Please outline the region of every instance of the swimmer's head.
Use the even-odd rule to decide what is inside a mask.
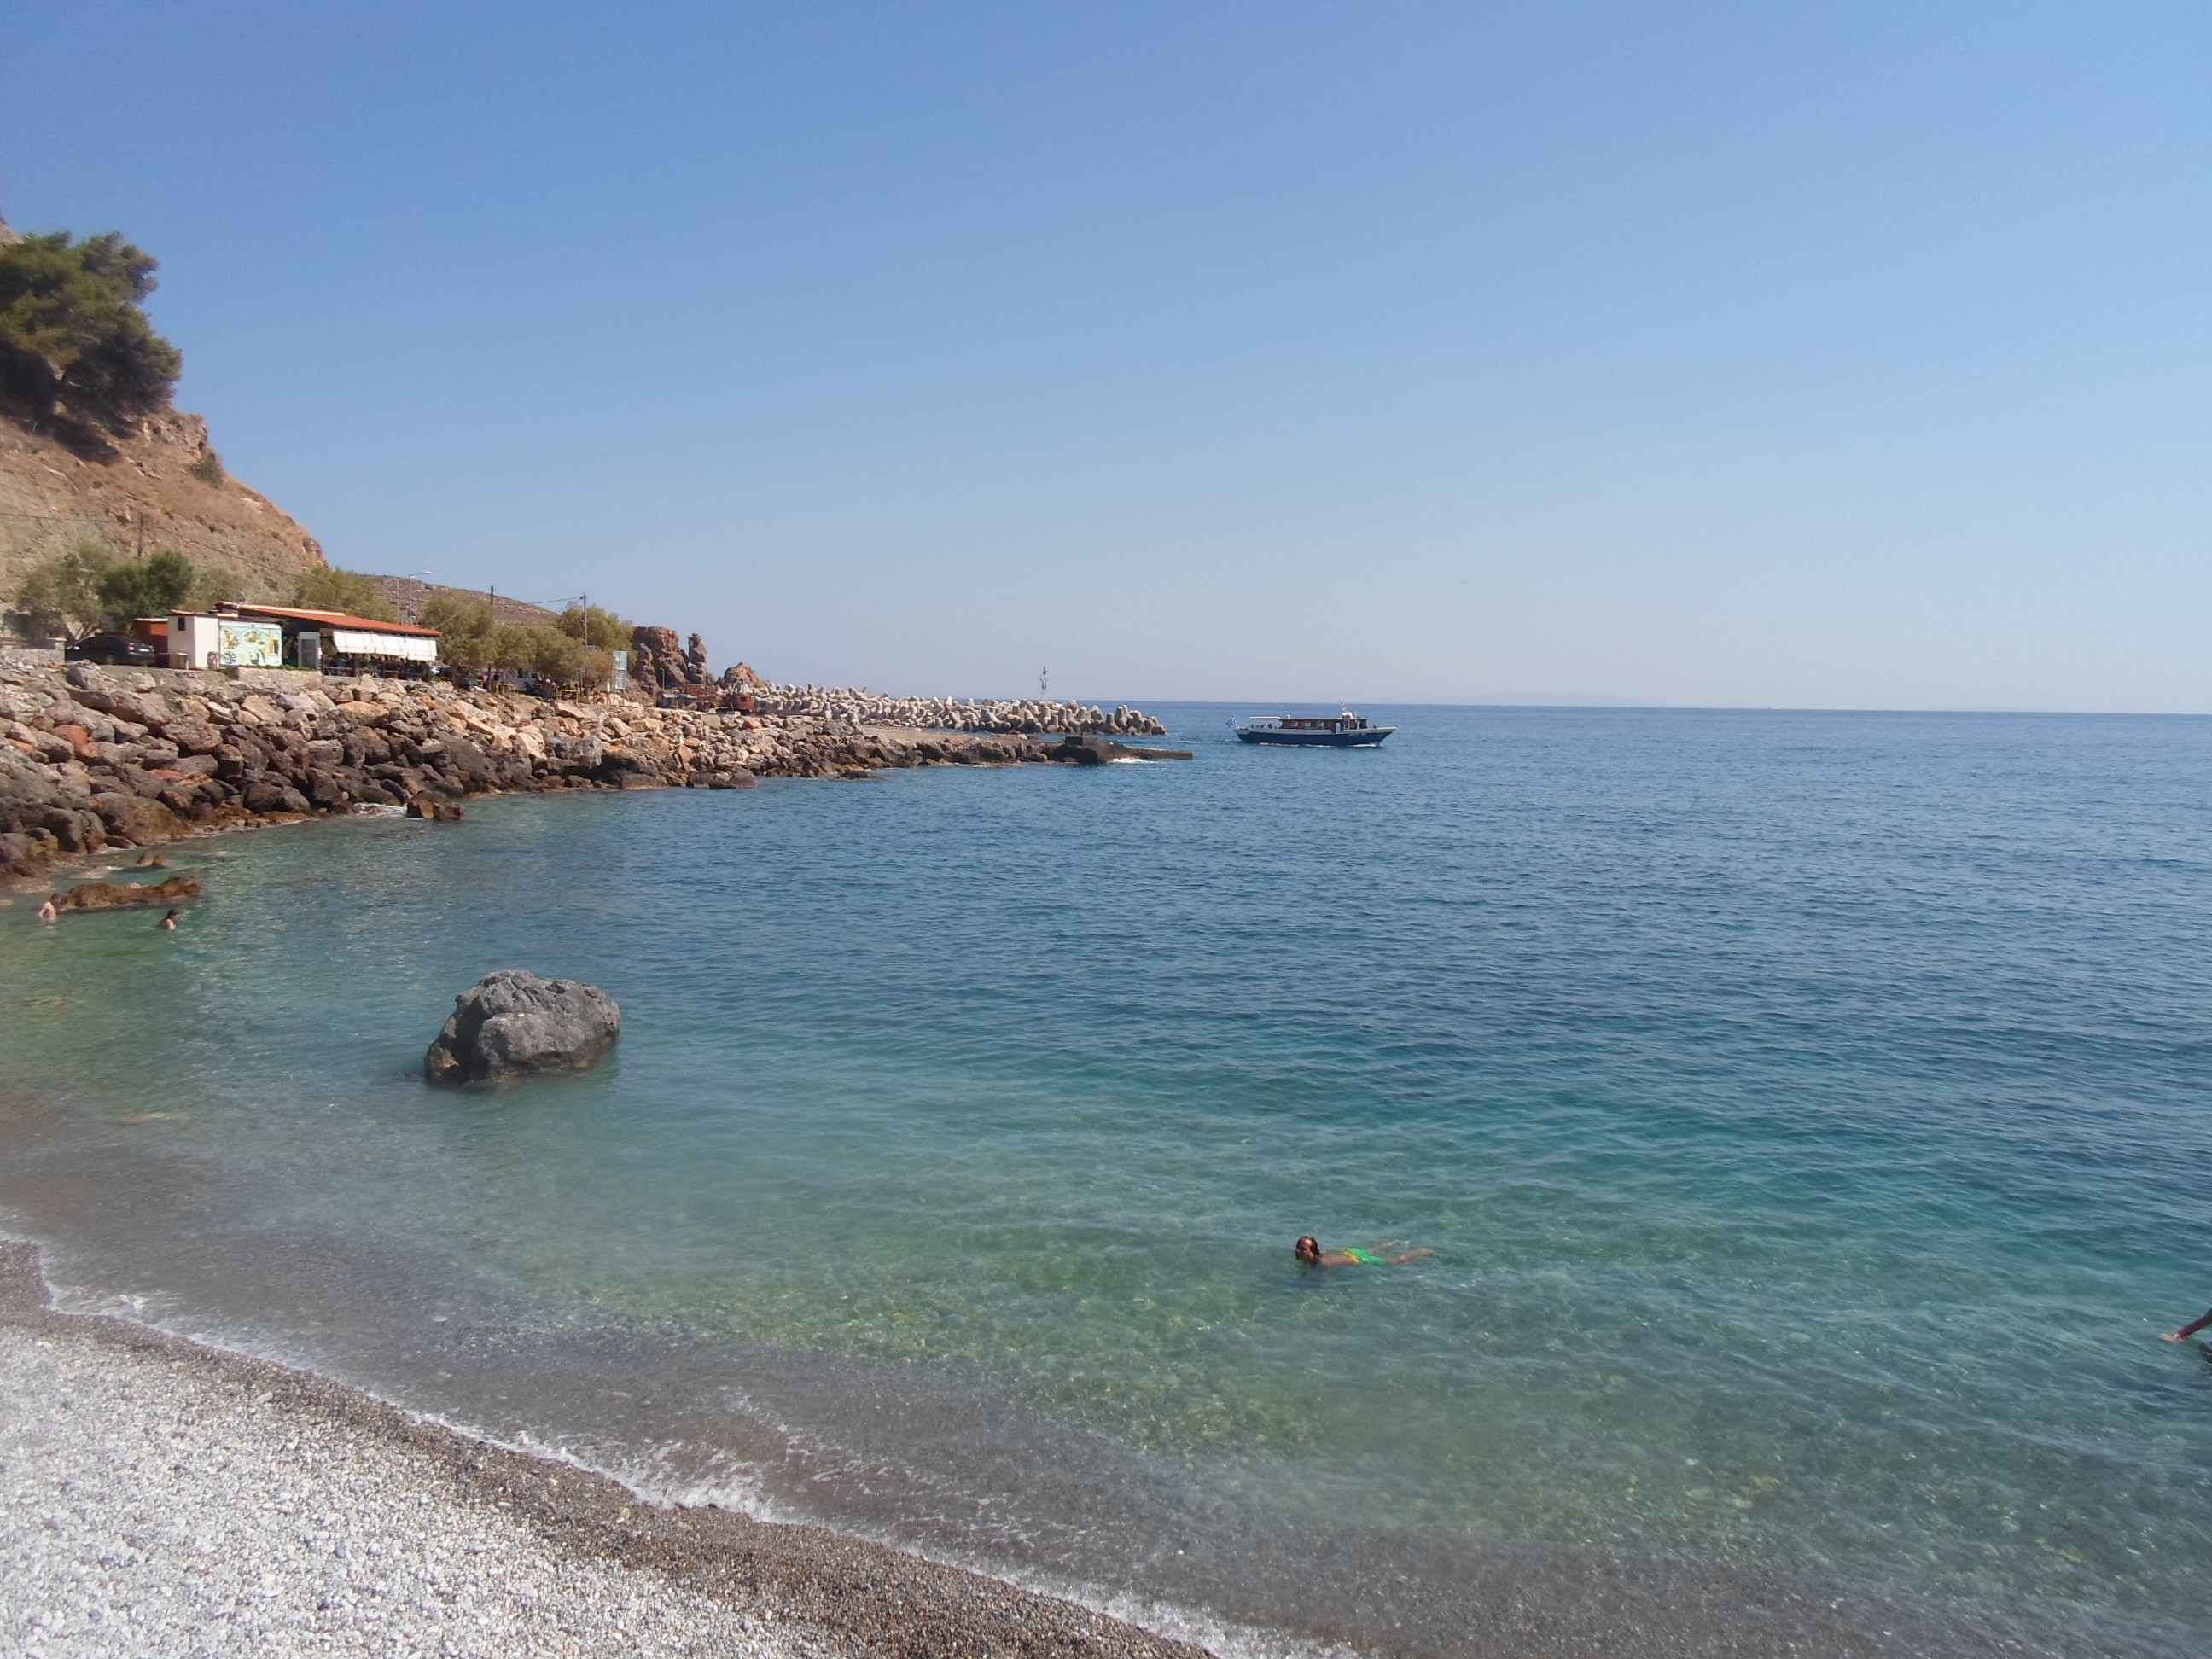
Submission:
[[[1322,1253],[1316,1239],[1311,1236],[1302,1236],[1297,1240],[1294,1249],[1295,1255],[1301,1262],[1311,1265],[1318,1261]]]

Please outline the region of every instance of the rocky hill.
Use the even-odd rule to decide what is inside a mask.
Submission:
[[[276,599],[300,572],[325,567],[326,561],[318,541],[274,503],[202,459],[211,455],[205,422],[198,416],[167,411],[141,422],[135,432],[114,439],[107,459],[88,459],[52,438],[35,434],[13,421],[0,419],[0,594],[11,593],[24,571],[84,536],[95,537],[122,556],[173,547],[198,566],[228,570],[241,580],[240,598]]]
[[[392,607],[399,622],[420,625],[424,610],[433,599],[442,597],[473,607],[490,607],[496,626],[553,626],[559,621],[555,611],[490,592],[427,583],[412,577],[373,574],[368,577],[385,602]]]
[[[322,548],[302,527],[263,495],[225,475],[201,417],[173,410],[166,392],[176,373],[176,354],[139,324],[143,341],[166,357],[155,395],[138,405],[152,413],[99,423],[95,441],[67,444],[34,401],[9,405],[15,418],[0,417],[0,596],[10,595],[27,568],[88,537],[105,544],[112,554],[128,556],[173,548],[199,567],[228,572],[239,580],[241,598],[274,599],[299,573],[325,567]],[[153,261],[125,246],[120,254],[142,260],[139,285],[115,297],[128,301],[132,319],[137,300],[152,289]],[[0,250],[13,252],[26,240],[0,218]],[[86,325],[92,313],[78,312],[70,326]]]

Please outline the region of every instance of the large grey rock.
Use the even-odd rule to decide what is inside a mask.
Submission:
[[[456,999],[455,1011],[425,1056],[425,1073],[432,1081],[461,1084],[495,1081],[514,1074],[582,1069],[617,1042],[621,1013],[615,1000],[597,988],[570,980],[547,980],[523,969],[495,971]]]

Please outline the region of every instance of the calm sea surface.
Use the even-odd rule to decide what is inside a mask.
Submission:
[[[2198,1650],[2212,1606],[2212,1361],[2154,1340],[2212,1299],[2212,720],[1408,708],[1382,751],[1314,754],[1240,747],[1216,708],[1165,709],[1191,763],[906,773],[874,783],[486,800],[458,827],[385,819],[307,824],[169,849],[207,888],[175,936],[137,913],[36,927],[21,897],[0,921],[0,1224],[41,1240],[68,1296],[319,1368],[468,1425],[566,1451],[658,1492],[817,1518],[1136,1605],[1413,1655],[1459,1651],[1474,1607],[1510,1581],[1538,1604],[1604,1570],[1859,1598],[2070,1651]],[[506,965],[596,981],[624,1006],[619,1054],[589,1076],[475,1095],[429,1091],[416,1069],[456,991]],[[1289,1247],[1305,1231],[1333,1247],[1404,1239],[1436,1253],[1405,1267],[1301,1272]]]

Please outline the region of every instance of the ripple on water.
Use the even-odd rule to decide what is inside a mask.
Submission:
[[[293,826],[198,850],[209,894],[173,936],[128,915],[0,921],[8,984],[0,1206],[56,1241],[79,1286],[296,1356],[465,1419],[589,1442],[605,1461],[1128,1593],[1199,1601],[1227,1616],[1362,1633],[1449,1627],[1511,1562],[1530,1584],[1589,1571],[1585,1553],[1966,1601],[2111,1650],[2212,1613],[2212,1367],[2146,1339],[2209,1300],[2203,1170],[2212,726],[2204,721],[1423,710],[1374,755],[1281,755],[1213,740],[1212,711],[1182,711],[1188,766],[905,774],[872,792],[811,787],[488,801],[460,827],[391,820]],[[416,1069],[455,991],[504,964],[591,979],[624,1003],[624,1043],[595,1073],[489,1095],[432,1094]],[[1304,1230],[1332,1243],[1410,1237],[1437,1255],[1393,1271],[1302,1275],[1286,1247]],[[1341,1584],[1283,1547],[1321,1526],[1375,1576]]]

